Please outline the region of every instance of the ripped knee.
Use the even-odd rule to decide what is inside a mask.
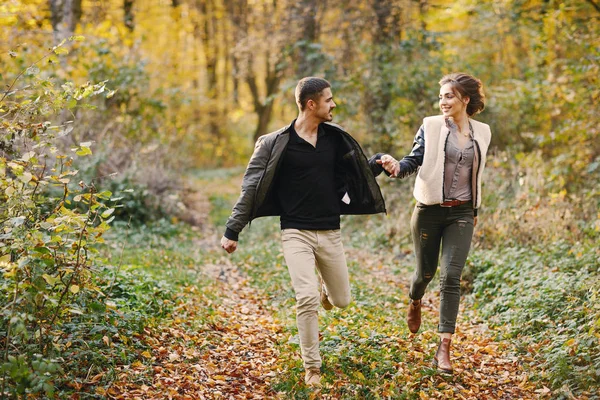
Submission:
[[[428,239],[429,235],[425,231],[421,231],[420,234],[419,239],[420,245],[421,247],[425,247],[427,244]]]

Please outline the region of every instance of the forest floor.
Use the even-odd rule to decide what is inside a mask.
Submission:
[[[552,397],[552,392],[543,382],[534,380],[525,360],[508,342],[502,342],[500,333],[488,327],[468,306],[462,306],[452,348],[455,371],[452,376],[439,374],[431,363],[438,341],[436,329],[439,298],[434,284],[424,297],[423,325],[419,334],[410,334],[405,322],[408,281],[412,266],[410,256],[391,257],[391,252],[372,252],[358,231],[345,232],[345,244],[351,277],[353,301],[345,310],[320,311],[321,349],[323,360],[323,386],[319,392],[305,387],[295,322],[295,302],[279,243],[278,221],[271,219],[258,220],[243,232],[238,251],[229,257],[219,246],[222,224],[239,185],[239,175],[216,185],[198,179],[208,200],[199,203],[213,208],[201,211],[210,216],[202,228],[190,230],[186,239],[176,238],[193,261],[183,268],[194,270],[195,278],[181,283],[174,297],[171,313],[159,323],[146,328],[143,340],[149,349],[141,354],[144,361],[118,367],[112,385],[100,393],[114,399],[313,399],[540,399]]]

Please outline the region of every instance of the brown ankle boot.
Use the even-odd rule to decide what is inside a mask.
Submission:
[[[409,303],[407,318],[407,323],[409,330],[413,333],[417,333],[420,327],[421,323],[421,300],[413,300],[411,299]]]
[[[449,374],[453,373],[452,365],[450,359],[450,349],[451,339],[446,338],[442,338],[439,346],[434,357],[434,365],[437,366],[438,371]]]

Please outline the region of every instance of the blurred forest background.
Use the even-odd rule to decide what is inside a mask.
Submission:
[[[438,80],[448,72],[465,71],[482,79],[487,98],[486,110],[475,118],[491,125],[493,135],[474,256],[465,273],[467,291],[485,318],[516,327],[511,337],[519,336],[518,328],[532,321],[529,343],[541,344],[550,330],[558,335],[545,353],[543,382],[568,394],[593,393],[600,376],[599,234],[600,224],[600,0],[453,0],[4,0],[0,5],[0,198],[2,282],[3,392],[7,383],[15,393],[54,393],[65,370],[75,375],[82,361],[75,357],[68,362],[55,361],[76,343],[70,335],[85,332],[80,323],[89,312],[113,312],[116,306],[100,297],[118,292],[120,278],[138,281],[142,278],[109,269],[102,247],[111,223],[117,227],[113,243],[134,227],[157,222],[169,236],[180,221],[205,230],[213,221],[220,233],[224,219],[204,206],[206,201],[228,213],[238,188],[214,194],[194,180],[201,176],[237,180],[252,151],[255,138],[289,123],[298,114],[292,91],[298,79],[312,74],[330,80],[337,106],[333,118],[360,141],[366,153],[389,152],[399,158],[408,152],[423,117],[437,113]],[[381,181],[390,214],[382,226],[366,225],[381,234],[371,244],[400,255],[411,250],[405,223],[408,219],[411,182],[400,182]],[[151,309],[132,317],[127,329],[140,330]],[[365,227],[349,219],[347,231],[351,235]],[[108,346],[101,330],[85,334]],[[540,311],[536,314],[503,314],[511,309]],[[532,294],[530,301],[518,296],[520,289]],[[104,376],[93,383],[108,382],[114,377]],[[531,275],[521,276],[522,268],[530,268]]]

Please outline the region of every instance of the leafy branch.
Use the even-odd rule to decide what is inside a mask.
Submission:
[[[53,47],[46,53],[28,67],[21,70],[19,74],[15,77],[13,81],[9,86],[0,100],[0,105],[8,95],[12,93],[12,90],[17,81],[31,68],[35,66],[45,59],[54,54],[60,55],[61,54],[67,54],[68,50],[64,49],[63,46],[67,40],[72,41],[80,41],[84,38],[80,36],[72,36],[68,39],[62,40],[59,44]],[[11,56],[16,56],[15,52],[10,52]]]

